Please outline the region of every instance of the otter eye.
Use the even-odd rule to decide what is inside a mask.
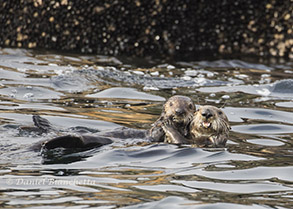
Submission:
[[[191,104],[189,104],[189,108],[192,109],[193,109],[193,105]]]
[[[173,104],[174,103],[170,102],[169,106],[173,106]]]
[[[218,114],[221,115],[224,113],[220,111],[219,110]]]

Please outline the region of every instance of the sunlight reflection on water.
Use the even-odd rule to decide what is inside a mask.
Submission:
[[[0,49],[0,185],[2,207],[27,207],[31,208],[66,207],[82,208],[87,207],[164,208],[168,207],[177,208],[292,208],[293,202],[292,150],[293,125],[292,99],[292,62],[272,64],[234,60],[226,60],[160,63],[124,63],[124,59],[104,56],[82,56],[16,49]],[[143,144],[139,138],[128,141],[122,141],[94,149],[73,151],[59,149],[42,155],[28,149],[32,144],[62,134],[72,133],[78,130],[96,132],[117,128],[123,126],[146,129],[158,118],[164,101],[173,94],[181,94],[191,97],[197,105],[209,104],[222,107],[232,125],[231,137],[226,148],[218,149],[206,149],[166,144]],[[60,133],[53,132],[45,134],[19,132],[19,126],[33,126],[32,117],[36,113],[49,120]]]

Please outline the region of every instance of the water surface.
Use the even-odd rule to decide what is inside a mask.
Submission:
[[[234,208],[238,209],[289,208],[293,208],[293,148],[293,62],[284,62],[233,60],[206,60],[182,62],[172,62],[147,60],[138,60],[101,56],[92,56],[14,49],[0,49],[0,208],[88,208],[92,207],[109,208]],[[187,145],[181,146],[159,143],[142,143],[141,139],[121,142],[89,150],[68,150],[58,149],[47,153],[33,152],[28,148],[34,143],[54,137],[57,133],[42,134],[20,131],[19,127],[32,126],[32,115],[38,114],[47,119],[64,134],[70,132],[93,133],[125,126],[135,128],[146,129],[159,117],[164,101],[176,93],[191,97],[197,105],[209,104],[222,107],[231,122],[232,128],[231,136],[225,149],[202,149]]]

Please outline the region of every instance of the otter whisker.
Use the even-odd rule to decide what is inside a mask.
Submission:
[[[205,106],[201,106],[197,112],[195,113],[191,123],[190,124],[190,131],[192,138],[191,140],[201,146],[210,146],[208,145],[217,146],[224,146],[227,140],[228,135],[230,127],[227,116],[225,115],[223,111],[216,107],[207,105]],[[206,114],[209,113],[209,116]]]

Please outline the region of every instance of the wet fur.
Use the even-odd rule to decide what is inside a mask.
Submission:
[[[135,138],[144,138],[151,142],[159,142],[178,143],[182,143],[180,142],[172,141],[165,132],[163,128],[164,124],[169,124],[173,129],[177,130],[185,137],[189,132],[189,125],[192,119],[192,116],[195,111],[194,105],[191,99],[187,97],[183,96],[173,96],[164,104],[162,113],[158,120],[154,123],[152,128],[149,130],[142,130],[127,128],[122,128],[103,133],[98,133],[94,135],[82,135],[74,134],[62,136],[47,140],[47,141],[38,143],[38,144],[33,146],[34,150],[42,148],[47,149],[53,149],[58,147],[69,148],[85,148],[96,147],[112,143],[113,141],[118,140],[128,139]],[[58,132],[52,125],[49,121],[37,115],[36,114],[33,118],[35,126],[42,130],[45,133],[51,130]]]
[[[172,137],[169,137],[169,134],[165,134],[167,129],[163,128],[167,125],[176,130],[183,136],[187,136],[189,132],[189,125],[192,119],[192,117],[195,111],[195,107],[192,101],[189,97],[177,95],[172,97],[164,104],[163,109],[161,115],[158,120],[154,123],[152,128],[149,131],[149,136],[154,140],[152,141],[160,142],[173,143],[178,144],[179,142]]]
[[[224,147],[229,136],[230,127],[227,116],[225,114],[222,110],[216,107],[206,105],[208,106],[201,106],[198,111],[196,111],[191,122],[189,127],[190,133],[186,136],[183,135],[171,126],[168,124],[164,124],[164,129],[169,138],[173,141],[184,144],[194,144],[201,147],[211,146],[212,147]],[[206,111],[210,113],[209,117],[207,118],[203,115]],[[204,122],[209,125],[205,127]]]

